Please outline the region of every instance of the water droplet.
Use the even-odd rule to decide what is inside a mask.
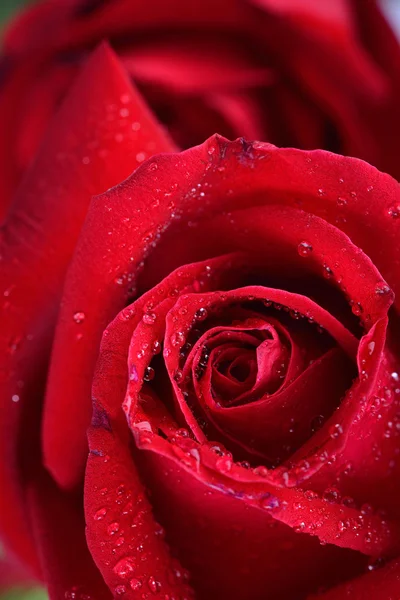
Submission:
[[[391,292],[391,288],[385,283],[384,282],[377,284],[375,288],[375,293],[378,295],[383,295],[387,294]]]
[[[107,509],[103,507],[104,508],[100,508],[93,516],[94,520],[98,521],[104,519],[104,518],[107,513]]]
[[[114,592],[116,596],[121,596],[125,594],[127,590],[125,586],[123,585],[119,585],[114,588]]]
[[[347,201],[346,199],[342,197],[338,197],[337,201],[337,205],[339,206],[343,206],[347,205]]]
[[[131,557],[125,557],[118,561],[114,567],[113,570],[115,574],[124,579],[129,577],[129,576],[133,575],[135,568],[135,563]]]
[[[182,345],[184,341],[184,335],[182,332],[178,331],[178,332],[173,333],[170,338],[170,339],[172,346],[177,347]]]
[[[179,369],[175,371],[174,376],[174,380],[178,383],[180,383],[182,381],[183,377],[183,372]]]
[[[324,415],[316,415],[311,421],[311,428],[312,432],[315,432],[319,430],[323,424],[325,420],[325,419]]]
[[[152,353],[154,354],[158,354],[161,350],[161,343],[157,340],[153,342],[152,347]]]
[[[268,469],[264,466],[260,465],[262,466],[255,467],[253,471],[255,475],[263,477],[267,477],[268,475]]]
[[[363,310],[361,305],[358,301],[357,303],[352,303],[351,305],[351,309],[354,315],[359,316],[362,314]]]
[[[139,590],[142,586],[142,582],[138,579],[134,578],[129,581],[129,582],[131,589],[135,591]]]
[[[107,532],[110,536],[114,535],[119,531],[120,527],[119,523],[117,522],[112,522],[107,528]]]
[[[338,489],[331,487],[332,488],[327,488],[323,493],[322,497],[326,502],[333,503],[340,502],[341,498],[341,495]]]
[[[201,307],[196,311],[195,315],[195,319],[199,321],[202,321],[206,319],[208,314],[207,309],[203,307]]]
[[[149,325],[153,325],[155,322],[157,318],[156,314],[154,313],[148,312],[150,313],[144,313],[142,320],[145,324]]]
[[[331,427],[329,431],[330,435],[331,438],[336,439],[340,437],[343,433],[343,429],[341,425],[338,422]]]
[[[126,494],[126,486],[124,484],[120,484],[117,488],[116,491],[117,495],[121,496]]]
[[[312,245],[305,241],[301,241],[303,242],[300,242],[297,249],[298,249],[298,254],[301,256],[305,257],[310,255],[313,250],[313,249]]]
[[[323,274],[326,279],[329,279],[333,277],[333,272],[329,266],[325,265],[323,266],[324,270]]]
[[[340,533],[342,533],[347,530],[348,526],[345,521],[339,521],[338,524],[338,529]]]
[[[396,372],[392,372],[390,376],[391,376],[391,377],[395,382],[399,382],[400,378],[398,373]]]
[[[223,456],[216,461],[216,467],[219,471],[224,472],[228,472],[231,470],[232,466],[232,460],[227,456]]]
[[[160,582],[156,580],[153,576],[150,576],[148,580],[147,584],[150,590],[153,594],[157,594],[160,592],[161,586]]]
[[[75,314],[74,312],[73,318],[76,323],[79,324],[83,322],[85,318],[85,313],[83,312],[76,312]]]
[[[144,381],[148,382],[154,379],[155,373],[154,369],[152,367],[148,366],[149,367],[146,367],[144,374]]]
[[[11,400],[15,403],[19,402],[20,398],[20,396],[16,394],[14,394],[13,396],[12,394]]]
[[[396,204],[389,207],[389,209],[387,211],[388,216],[389,216],[394,219],[396,219],[400,217],[400,204]]]

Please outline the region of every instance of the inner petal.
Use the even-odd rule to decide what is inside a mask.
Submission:
[[[258,315],[258,319],[251,319],[244,322],[237,322],[233,325],[213,328],[206,332],[194,345],[187,359],[183,372],[186,378],[190,378],[189,370],[193,379],[200,380],[209,366],[209,375],[206,379],[216,403],[223,405],[239,404],[264,395],[274,393],[284,382],[292,356],[290,351],[291,343],[290,337],[278,322],[277,327],[282,331],[280,336],[273,324]],[[293,355],[295,360],[298,353],[294,351]]]
[[[219,439],[239,459],[259,463],[261,459],[270,465],[277,465],[292,453],[313,434],[316,422],[322,424],[338,405],[356,374],[355,356],[356,340],[339,322],[310,300],[285,292],[253,286],[229,292],[182,296],[168,314],[164,354],[166,365],[172,379],[178,408],[189,409],[208,440]],[[182,347],[189,341],[189,352],[182,354],[175,346],[178,319]],[[200,305],[207,311],[207,318],[193,327],[193,315],[198,313]],[[325,389],[326,365],[330,365],[335,373],[328,381],[329,390]],[[294,409],[292,397],[296,380],[296,396],[301,399]],[[244,414],[235,416],[229,412],[240,408]],[[240,369],[240,377],[234,377],[235,370]],[[278,295],[282,296],[282,303],[276,303]],[[304,423],[300,416],[306,412]],[[336,346],[335,355],[329,353]],[[234,423],[239,418],[241,426]]]

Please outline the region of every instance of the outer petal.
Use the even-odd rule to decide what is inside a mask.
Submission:
[[[45,374],[55,319],[65,272],[92,195],[106,189],[128,175],[142,159],[142,153],[171,149],[169,142],[159,130],[135,93],[112,52],[104,45],[93,56],[80,76],[51,128],[33,167],[16,196],[12,211],[1,232],[1,253],[3,260],[1,279],[4,315],[1,331],[2,355],[5,361],[2,366],[0,436],[3,460],[0,465],[0,488],[8,491],[0,496],[0,515],[2,533],[15,552],[28,564],[34,565],[34,551],[27,537],[26,511],[24,507],[24,478],[39,462],[39,423]],[[132,129],[132,121],[142,123],[140,133]],[[130,111],[130,118],[120,115],[119,110]],[[17,460],[23,463],[17,471]]]
[[[134,460],[130,452],[128,440],[130,435],[121,411],[116,420],[109,419],[100,403],[99,410],[105,420],[100,426],[94,411],[95,420],[89,431],[89,440],[91,452],[88,462],[85,481],[85,508],[87,524],[87,538],[90,550],[105,580],[115,597],[122,596],[128,600],[138,598],[152,598],[154,593],[175,594],[189,600],[192,596],[186,579],[179,576],[181,568],[178,562],[171,557],[167,544],[164,539],[165,532],[153,517],[152,509],[137,471]],[[115,371],[115,365],[110,364],[110,373],[101,372],[102,377],[113,377],[121,373]],[[118,387],[113,389],[117,396],[113,398],[108,394],[107,401],[118,400]]]

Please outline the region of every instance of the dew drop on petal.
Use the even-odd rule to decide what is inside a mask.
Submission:
[[[330,435],[331,438],[336,439],[342,435],[343,433],[343,429],[342,427],[338,422],[331,427],[329,431]]]
[[[171,335],[170,339],[172,346],[176,347],[182,345],[182,344],[184,341],[184,335],[182,332],[178,331]]]
[[[267,477],[268,475],[268,469],[264,466],[260,465],[262,466],[255,467],[253,471],[255,475],[263,477]]]
[[[119,523],[115,522],[112,522],[107,528],[107,532],[110,536],[114,535],[118,532],[120,528]]]
[[[384,282],[377,284],[375,288],[375,293],[378,295],[383,295],[387,294],[391,292],[391,288],[385,283]]]
[[[228,472],[231,470],[232,466],[232,460],[228,457],[227,456],[223,456],[216,461],[216,467],[219,471],[224,472]]]
[[[152,353],[154,354],[158,354],[161,350],[161,343],[157,340],[153,342],[152,347]]]
[[[395,219],[399,218],[400,216],[400,204],[396,204],[394,205],[393,205],[387,209],[387,215],[392,218]]]
[[[153,576],[150,576],[148,580],[147,584],[150,590],[153,594],[157,594],[160,592],[161,586],[160,582],[156,580]]]
[[[303,242],[300,242],[297,249],[299,255],[305,257],[310,255],[313,250],[313,249],[312,245],[305,241],[301,241]]]
[[[331,487],[332,488],[328,488],[323,492],[322,496],[323,498],[326,502],[333,503],[340,502],[341,500],[341,495],[338,489]]]
[[[94,520],[98,521],[104,519],[104,518],[107,513],[107,509],[103,507],[104,508],[100,508],[93,516]]]
[[[123,585],[119,585],[114,588],[114,592],[117,597],[125,594],[127,590],[125,586]]]
[[[142,582],[138,579],[134,578],[132,578],[129,582],[131,589],[135,591],[139,590],[142,586]]]
[[[206,319],[207,317],[207,309],[203,307],[201,307],[196,311],[195,315],[195,319],[199,321],[202,321]]]
[[[114,573],[123,579],[127,578],[133,574],[135,570],[135,563],[131,557],[124,557],[116,563],[113,569]]]
[[[85,313],[83,312],[79,312],[74,313],[73,318],[76,323],[79,324],[83,322],[85,318]]]
[[[154,369],[150,366],[147,366],[144,373],[144,381],[148,382],[154,379],[155,373]]]
[[[178,383],[180,383],[182,381],[183,377],[183,372],[181,370],[177,369],[174,374],[174,380]]]
[[[155,323],[156,319],[157,318],[155,313],[154,313],[148,312],[150,313],[145,313],[142,318],[143,323],[147,324],[148,325],[152,325]]]

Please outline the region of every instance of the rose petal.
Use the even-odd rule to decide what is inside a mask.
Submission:
[[[181,569],[179,563],[171,558],[162,528],[154,519],[152,510],[129,450],[126,432],[121,424],[117,421],[111,421],[111,431],[94,423],[89,430],[90,455],[88,461],[85,479],[85,509],[87,528],[87,540],[93,557],[114,597],[137,598],[140,593],[153,593],[176,594],[189,599],[192,595],[186,579],[182,581],[174,574]],[[113,399],[117,404],[120,399],[117,394]]]
[[[15,199],[13,209],[2,230],[1,253],[3,260],[1,285],[5,318],[1,330],[3,364],[1,382],[1,440],[3,460],[0,465],[0,487],[8,490],[0,499],[1,530],[5,540],[27,565],[35,565],[35,552],[29,541],[23,497],[25,465],[18,481],[16,460],[31,463],[39,460],[39,422],[44,382],[56,312],[65,274],[91,195],[102,191],[129,174],[134,167],[136,153],[147,149],[157,130],[146,110],[142,113],[141,101],[137,100],[125,75],[111,51],[102,45],[95,53],[77,80],[48,134],[32,169],[28,174]],[[107,119],[111,106],[123,107],[121,97],[127,100],[131,111],[143,115],[143,132],[138,139],[129,120]],[[168,149],[168,141],[160,136],[158,149]],[[75,306],[71,318],[82,309]]]

